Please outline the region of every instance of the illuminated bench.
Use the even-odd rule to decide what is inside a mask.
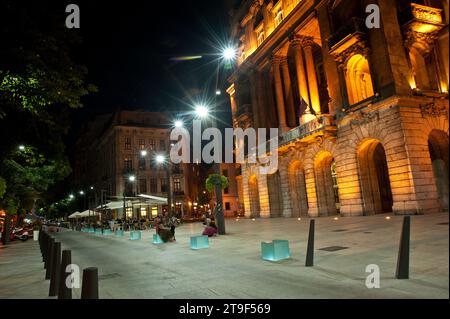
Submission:
[[[95,232],[96,235],[102,235],[102,229],[96,229]]]
[[[153,234],[153,244],[162,244],[164,243],[158,234]]]
[[[191,248],[192,249],[196,250],[201,249],[209,248],[209,240],[208,236],[195,236],[190,238]]]
[[[89,230],[88,228],[81,228],[81,232],[87,233]]]
[[[117,237],[124,237],[124,231],[122,230],[116,230],[115,235]]]
[[[95,233],[95,229],[93,228],[89,228],[88,232],[91,233]]]
[[[108,236],[108,235],[112,235],[112,231],[110,229],[106,229],[103,231],[103,235]]]
[[[130,234],[130,238],[128,239],[133,240],[141,240],[141,232],[139,231],[131,231]]]
[[[273,240],[273,242],[261,242],[261,258],[264,260],[273,261],[277,261],[286,259],[290,258],[290,255],[289,244],[288,240]]]

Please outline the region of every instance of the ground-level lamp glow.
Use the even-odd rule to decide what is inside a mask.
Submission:
[[[21,145],[18,147],[20,151],[21,151],[25,150],[25,146],[23,145]]]

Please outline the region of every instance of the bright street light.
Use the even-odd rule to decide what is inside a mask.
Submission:
[[[216,93],[217,96],[221,95],[221,91],[219,90],[217,90]]]
[[[145,150],[141,150],[140,154],[142,158],[143,157],[146,157],[148,154],[149,153]]]
[[[165,157],[162,155],[157,155],[156,158],[156,162],[160,164],[164,163],[165,161]]]
[[[204,118],[208,117],[209,111],[207,107],[203,105],[197,105],[195,111],[196,113],[199,118]]]
[[[90,189],[93,190],[94,188],[94,186],[91,186]]]
[[[131,175],[130,177],[129,175],[129,180],[130,182],[134,182],[136,179],[137,178],[133,175]]]
[[[20,145],[19,148],[19,150],[23,151],[24,149],[25,151],[25,146],[24,145]]]
[[[235,49],[230,47],[231,48],[226,48],[222,53],[223,58],[228,61],[233,60],[236,56],[236,51]]]
[[[79,193],[80,195],[84,195],[85,194],[84,191],[81,190]]]
[[[70,194],[69,197],[70,199],[74,199],[75,196],[72,194]]]
[[[176,120],[174,124],[176,128],[182,128],[183,126],[183,122],[180,120]]]

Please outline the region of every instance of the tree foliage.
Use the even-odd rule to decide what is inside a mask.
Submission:
[[[221,185],[221,188],[224,189],[228,187],[228,180],[226,177],[219,174],[210,174],[208,178],[206,180],[205,186],[208,191],[210,193],[214,191],[216,185]]]

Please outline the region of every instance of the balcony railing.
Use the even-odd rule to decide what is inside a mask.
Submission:
[[[333,125],[331,116],[322,116],[314,119],[289,131],[283,135],[279,139],[279,146],[282,146],[288,144],[293,141],[307,137],[323,129],[328,126],[332,126]]]
[[[352,36],[356,34],[365,34],[367,31],[363,19],[356,17],[352,17],[354,18],[351,18],[350,22],[340,28],[329,37],[328,41],[330,49],[331,49],[345,39]]]

